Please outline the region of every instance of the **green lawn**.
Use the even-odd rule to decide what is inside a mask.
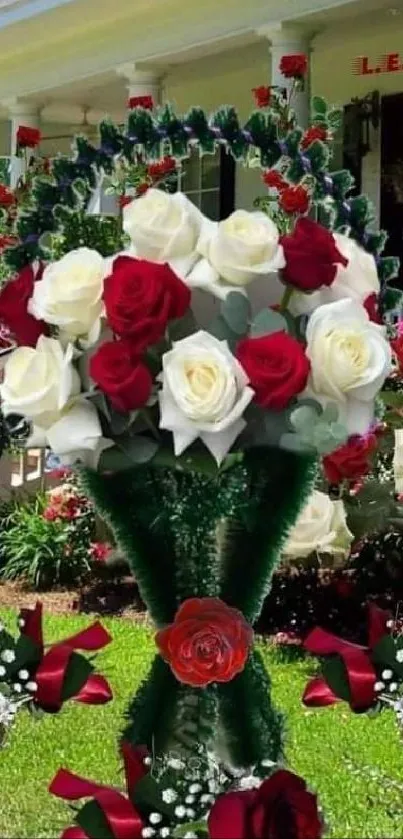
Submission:
[[[99,657],[99,667],[109,678],[114,690],[115,700],[105,707],[92,708],[70,702],[59,716],[47,716],[37,723],[24,712],[13,730],[7,748],[0,752],[0,837],[27,839],[55,838],[70,821],[68,806],[48,796],[47,785],[59,767],[63,766],[91,778],[115,784],[119,782],[116,742],[126,704],[146,673],[153,655],[153,642],[150,632],[123,619],[104,620],[115,641]],[[290,766],[305,777],[313,788],[319,792],[329,828],[328,835],[334,837],[403,837],[403,791],[394,795],[392,780],[403,783],[403,746],[397,735],[392,715],[388,712],[376,718],[352,715],[346,706],[314,711],[304,710],[299,699],[311,667],[307,661],[289,661],[282,653],[266,647],[263,652],[272,675],[275,699],[288,716],[288,757]],[[90,622],[88,618],[64,616],[45,617],[46,639],[56,640],[78,630]],[[358,767],[371,769],[353,774],[345,765],[349,759]],[[13,613],[0,610],[0,618],[13,626]]]

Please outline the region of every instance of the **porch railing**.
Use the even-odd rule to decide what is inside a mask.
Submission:
[[[0,501],[8,501],[12,496],[21,497],[34,494],[55,484],[49,473],[45,473],[45,454],[44,450],[38,449],[32,449],[18,453],[10,453],[4,454],[0,459]]]

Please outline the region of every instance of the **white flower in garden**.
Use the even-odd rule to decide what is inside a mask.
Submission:
[[[246,425],[243,414],[254,395],[243,369],[231,353],[226,342],[219,340],[206,332],[200,331],[175,343],[172,350],[164,354],[162,359],[163,371],[161,375],[163,387],[159,395],[161,419],[159,427],[173,432],[175,455],[179,455],[199,437],[210,451],[219,465]]]
[[[100,333],[101,316],[103,312],[103,304],[102,299],[104,278],[106,274],[106,266],[104,258],[96,251],[83,246],[70,252],[57,261],[49,264],[44,270],[42,278],[35,283],[32,297],[28,305],[29,312],[37,318],[59,328],[61,338],[68,341],[81,338],[91,344],[96,342]]]
[[[332,501],[327,494],[314,490],[292,529],[282,551],[283,557],[291,559],[305,558],[314,552],[321,554],[333,555],[339,558],[346,558],[349,554],[353,536],[347,525],[345,508],[341,500]]]
[[[16,706],[9,697],[4,695],[5,694],[0,693],[0,725],[7,726],[13,719],[16,712]]]
[[[307,346],[306,353],[311,363],[311,374],[308,386],[315,396],[333,400],[337,403],[349,434],[362,434],[366,433],[373,419],[375,398],[392,368],[391,348],[384,335],[384,328],[371,322],[365,310],[360,304],[350,300],[345,299],[321,306],[312,314],[309,320],[306,333]]]
[[[73,348],[71,344],[64,350],[59,341],[41,335],[35,348],[27,347],[18,347],[5,362],[3,383],[0,388],[4,414],[15,413],[23,415],[42,428],[47,428],[57,420],[71,398],[78,394],[80,389],[80,379],[72,364]]]
[[[195,267],[187,279],[189,285],[206,290],[223,300],[231,290],[239,290],[253,281],[275,272],[285,265],[284,253],[279,241],[279,231],[275,224],[265,213],[237,210],[225,220],[218,223],[205,219],[197,247],[200,254],[203,258]]]
[[[374,257],[366,251],[351,238],[343,234],[333,233],[338,251],[349,261],[347,266],[338,265],[335,280],[329,287],[323,286],[317,291],[310,294],[295,292],[291,298],[290,309],[295,315],[310,314],[319,306],[346,298],[362,303],[372,294],[378,295],[380,290],[380,284]]]
[[[396,659],[398,662],[399,663],[403,663],[403,649],[399,649],[396,653]]]
[[[15,654],[13,650],[6,649],[1,653],[0,657],[5,663],[10,664],[14,662],[15,660]]]
[[[168,262],[171,267],[181,278],[185,278],[197,259],[196,246],[199,237],[202,219],[202,215],[183,193],[169,194],[157,189],[149,189],[145,194],[126,205],[123,210],[123,228],[130,238],[132,247],[129,252],[138,258],[158,262]]]

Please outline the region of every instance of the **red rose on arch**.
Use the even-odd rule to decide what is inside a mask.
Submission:
[[[103,299],[105,304],[107,318],[109,325],[115,334],[130,341],[133,353],[141,355],[144,350],[162,338],[169,321],[183,316],[190,305],[190,290],[175,274],[167,264],[160,264],[125,256],[115,258],[111,274],[105,279]]]
[[[17,144],[20,149],[29,148],[34,148],[38,146],[41,140],[41,133],[38,129],[30,127],[19,125],[16,136]]]
[[[16,200],[15,196],[11,189],[4,185],[0,183],[0,207],[8,208],[14,204]]]
[[[183,683],[196,687],[203,687],[214,682],[228,682],[244,669],[253,639],[253,630],[239,611],[230,607],[219,598],[192,598],[185,601],[179,609],[172,624],[156,634],[156,643],[163,658],[170,666],[176,678]]]
[[[351,482],[355,482],[370,472],[370,460],[376,449],[378,444],[376,433],[371,433],[365,436],[353,436],[342,446],[330,454],[323,458],[323,465],[326,477],[329,483],[337,485],[344,480]]]
[[[319,126],[310,126],[305,132],[302,139],[301,144],[301,148],[304,149],[308,148],[313,142],[317,140],[325,142],[329,139],[327,130]]]
[[[128,412],[144,406],[150,396],[152,387],[152,376],[146,365],[134,354],[130,341],[124,340],[106,342],[99,347],[90,360],[89,368],[90,376],[104,394],[108,396],[113,406],[122,413]]]
[[[304,214],[308,211],[310,202],[309,192],[300,184],[299,186],[287,186],[281,193],[279,203],[280,208],[289,215],[296,214]]]
[[[246,338],[240,341],[237,347],[236,356],[247,375],[251,386],[255,392],[255,401],[264,408],[276,410],[283,410],[295,396],[304,390],[310,371],[310,364],[303,347],[296,339],[284,332],[280,331],[272,334],[254,338]]]
[[[271,169],[264,173],[262,177],[263,181],[267,187],[276,189],[280,192],[287,188],[287,182],[283,178],[280,172],[274,169]]]
[[[133,96],[129,98],[128,103],[128,108],[133,109],[137,107],[140,107],[147,110],[152,110],[154,107],[154,103],[152,95],[141,95],[139,96]]]
[[[293,233],[287,236],[283,236],[280,241],[284,251],[286,265],[283,271],[283,277],[285,282],[304,292],[314,291],[323,286],[330,286],[336,278],[338,263],[346,267],[349,261],[338,251],[333,235],[326,228],[307,218],[302,218],[297,220]]]
[[[41,278],[43,271],[43,267],[35,274],[32,266],[28,265],[23,268],[17,277],[6,284],[0,291],[0,321],[4,322],[14,336],[18,345],[35,347],[38,339],[43,334],[47,334],[48,328],[44,321],[38,320],[28,312],[28,303],[33,293],[35,281]]]
[[[319,839],[323,834],[323,824],[318,811],[317,796],[307,790],[304,780],[288,770],[278,770],[266,780],[256,789],[230,792],[218,797],[213,805],[208,818],[209,839]]]
[[[269,86],[261,85],[251,90],[254,95],[255,103],[258,108],[262,108],[270,106],[272,92],[272,88]]]
[[[306,75],[308,67],[308,60],[305,54],[299,53],[301,54],[287,55],[282,57],[281,59],[279,68],[282,75],[286,78],[301,79]]]

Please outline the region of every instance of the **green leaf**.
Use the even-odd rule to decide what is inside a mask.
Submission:
[[[110,417],[109,424],[112,437],[113,436],[117,436],[122,435],[128,430],[130,423],[130,414],[126,413],[123,414],[117,411],[110,406],[109,409]]]
[[[391,669],[399,679],[403,679],[403,663],[399,663],[396,659],[397,646],[396,641],[390,634],[385,634],[375,646],[372,652],[372,657],[374,662],[379,665],[380,669]]]
[[[87,397],[102,415],[109,421],[111,420],[111,416],[110,409],[108,403],[104,394],[98,391],[93,391],[95,392],[89,394]]]
[[[207,330],[208,332],[219,340],[226,340],[230,348],[233,349],[240,338],[232,331],[223,316],[220,314],[212,321]]]
[[[281,331],[287,331],[287,322],[280,314],[268,308],[259,312],[253,320],[250,333],[251,337],[258,337]]]
[[[243,336],[248,332],[251,306],[248,298],[242,293],[234,291],[229,293],[221,305],[221,312],[222,316],[232,332],[239,336]]]
[[[300,454],[312,454],[316,451],[313,446],[306,442],[297,434],[286,433],[281,436],[279,443],[279,447],[284,450]]]
[[[328,106],[326,101],[323,97],[317,96],[312,97],[312,110],[315,114],[320,115],[323,117],[326,116],[328,110]]]
[[[301,434],[305,434],[308,432],[309,438],[318,418],[318,412],[311,406],[307,405],[303,405],[296,408],[292,413],[290,419],[292,426]]]
[[[343,120],[343,110],[338,108],[330,110],[327,115],[327,118],[330,129],[335,132],[339,129],[342,124]]]
[[[162,797],[162,791],[154,777],[149,772],[136,783],[133,793],[133,802],[140,813],[158,812],[170,818],[174,816],[175,802],[171,805],[166,803]]]
[[[174,830],[172,835],[177,839],[181,839],[189,834],[195,834],[201,837],[208,837],[208,832],[207,823],[204,821],[195,821],[193,822],[188,822],[185,824],[178,825]]]
[[[85,684],[89,676],[93,673],[94,669],[89,660],[82,655],[78,653],[73,652],[69,660],[63,685],[62,694],[62,699],[65,701],[75,696],[82,688]]]
[[[384,391],[379,394],[380,398],[385,405],[389,407],[398,409],[403,408],[403,392]]]
[[[192,311],[188,310],[182,318],[170,322],[168,328],[168,333],[170,341],[175,342],[184,339],[198,330],[198,325]]]
[[[118,440],[118,446],[133,464],[143,464],[149,462],[155,455],[159,447],[158,442],[150,437],[148,437],[141,435],[131,436],[123,437]]]
[[[322,421],[328,423],[334,423],[338,420],[339,414],[339,410],[337,404],[330,402],[326,406],[323,412],[322,417]]]
[[[345,667],[341,658],[337,656],[330,656],[322,661],[322,673],[325,680],[337,696],[347,702],[350,702],[351,696]]]
[[[104,814],[100,806],[94,799],[85,803],[76,816],[76,821],[89,839],[114,839],[114,835],[111,830]]]

